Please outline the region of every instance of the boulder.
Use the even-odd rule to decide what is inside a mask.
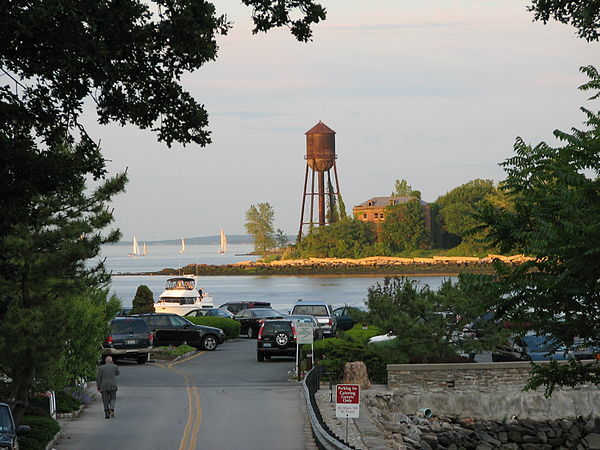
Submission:
[[[356,362],[349,362],[345,364],[344,370],[343,383],[346,384],[357,384],[363,389],[371,389],[371,384],[368,378],[367,370],[365,364],[361,361]]]
[[[584,440],[590,450],[596,450],[600,449],[600,434],[596,433],[590,433],[585,436]]]

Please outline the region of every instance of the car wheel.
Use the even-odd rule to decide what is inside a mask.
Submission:
[[[208,351],[212,351],[216,349],[218,344],[217,341],[216,337],[212,335],[206,335],[202,340],[202,347],[203,349]]]
[[[144,364],[146,363],[148,358],[147,359],[147,354],[142,354],[144,355],[139,355],[136,360],[138,364]]]
[[[277,347],[282,348],[286,347],[287,346],[289,342],[289,338],[287,334],[283,333],[279,333],[275,335],[274,342]]]
[[[271,360],[271,356],[265,356],[266,361],[267,360]]]
[[[249,327],[247,332],[247,336],[250,340],[251,339],[255,337],[254,335],[254,331],[252,327]]]
[[[264,362],[265,357],[261,352],[257,352],[257,358],[258,362]]]

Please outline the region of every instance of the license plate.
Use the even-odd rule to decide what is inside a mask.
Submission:
[[[136,340],[127,340],[125,341],[126,345],[134,345],[136,344]]]
[[[263,347],[267,348],[271,347],[271,343],[263,343]]]

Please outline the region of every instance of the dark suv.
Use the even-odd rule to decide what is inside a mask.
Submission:
[[[139,318],[131,317],[117,317],[111,321],[109,333],[104,342],[102,352],[103,358],[110,355],[114,361],[120,358],[131,358],[136,359],[139,364],[144,364],[148,358],[148,354],[151,350],[153,346],[153,337],[151,332],[145,321]]]
[[[145,321],[154,335],[154,342],[155,346],[167,346],[172,345],[177,346],[185,344],[201,349],[211,351],[216,349],[219,344],[223,344],[225,340],[225,334],[221,329],[217,328],[194,324],[183,317],[171,313],[152,313],[136,315]]]
[[[296,343],[297,337],[296,328],[293,321],[287,320],[266,320],[262,324],[258,334],[257,343],[257,360],[262,363],[265,358],[269,359],[273,356],[295,356],[296,352]]]
[[[227,309],[235,315],[240,311],[245,309],[254,308],[271,308],[271,304],[269,302],[253,301],[239,301],[237,302],[228,302],[220,306],[219,308]]]
[[[19,446],[17,436],[30,432],[30,427],[25,425],[15,427],[15,426],[10,406],[4,403],[0,403],[0,449],[15,450],[19,449]]]

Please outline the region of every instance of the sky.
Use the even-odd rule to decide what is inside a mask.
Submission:
[[[234,0],[219,0],[216,8],[235,23],[229,34],[218,38],[219,52],[217,60],[184,77],[182,84],[208,110],[213,143],[205,148],[174,145],[170,150],[151,133],[132,126],[95,125],[93,114],[87,113],[91,134],[99,140],[112,173],[127,169],[130,181],[125,192],[114,199],[115,226],[121,228],[124,240],[154,240],[216,235],[222,227],[227,234],[244,234],[245,213],[252,203],[269,202],[275,211],[275,226],[294,236],[298,232],[305,167],[305,132],[321,120],[336,132],[337,164],[340,188],[347,210],[375,196],[390,196],[396,179],[405,179],[428,203],[461,184],[477,178],[501,181],[505,176],[498,164],[513,155],[513,145],[517,136],[535,145],[541,141],[554,143],[552,130],[583,126],[582,106],[598,109],[576,88],[587,80],[578,67],[589,64],[600,66],[599,43],[588,43],[578,38],[570,25],[533,23],[532,14],[526,11],[527,0],[323,0],[328,20],[315,26],[313,41],[300,44],[284,29],[252,36],[251,10]]]

